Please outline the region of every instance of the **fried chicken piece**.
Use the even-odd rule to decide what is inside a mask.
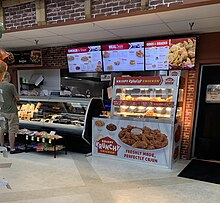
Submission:
[[[137,140],[131,139],[127,139],[127,144],[129,145],[133,145],[136,141]]]
[[[156,148],[152,145],[148,145],[146,149],[151,150]]]
[[[134,133],[129,134],[132,136],[130,137],[137,141],[140,141],[141,140],[138,136],[133,134]]]
[[[119,135],[118,133],[119,138],[125,137],[124,136],[126,133],[127,132],[126,129],[122,129],[124,130],[120,131]]]
[[[147,144],[146,142],[142,141],[139,141],[135,142],[132,146],[132,147],[137,148],[146,149],[148,145]]]

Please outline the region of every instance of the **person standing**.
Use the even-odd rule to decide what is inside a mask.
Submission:
[[[17,102],[19,98],[16,89],[14,85],[10,83],[11,79],[10,73],[6,72],[4,78],[2,82],[0,82],[0,88],[2,92],[3,102],[3,103],[0,109],[0,117],[4,117],[4,121],[1,123],[0,134],[0,145],[3,146],[4,144],[4,132],[8,131],[9,137],[10,149],[10,153],[13,154],[21,152],[21,151],[15,149],[15,137],[18,132],[19,128],[19,122],[17,106]]]

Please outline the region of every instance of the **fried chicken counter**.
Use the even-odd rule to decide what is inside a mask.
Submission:
[[[181,134],[181,123],[177,122],[177,117],[180,116],[180,111],[177,103],[179,84],[179,77],[175,76],[157,76],[149,77],[116,77],[114,81],[112,101],[111,112],[111,119],[99,118],[93,118],[93,129],[92,133],[93,139],[92,145],[93,155],[98,156],[116,158],[143,163],[146,164],[171,168],[175,160],[177,160],[179,154]]]

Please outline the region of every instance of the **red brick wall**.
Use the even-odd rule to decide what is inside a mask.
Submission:
[[[183,134],[181,148],[181,158],[187,159],[188,157],[189,159],[190,151],[190,147],[191,143],[192,133],[193,127],[192,129],[194,110],[194,106],[196,90],[197,70],[190,70],[188,74],[188,81],[186,89],[186,103],[184,115],[183,130]]]
[[[32,27],[32,26],[37,24],[36,21],[36,9],[35,4],[33,1],[32,3],[28,3],[19,5],[18,6],[8,7],[4,9],[5,15],[5,28],[8,29],[15,29],[25,27]]]
[[[50,23],[65,22],[69,20],[80,20],[85,19],[85,17],[84,4],[85,0],[47,0],[45,1],[46,7],[46,14],[47,22]]]
[[[66,51],[66,47],[62,46],[63,47],[55,47],[43,48],[42,51],[42,56],[43,66],[46,68],[51,68],[49,67],[58,68],[67,68],[67,62]]]
[[[182,3],[185,1],[183,0],[149,0],[149,9],[155,9],[162,6],[166,6],[167,7]]]
[[[92,0],[92,17],[94,18],[100,16],[105,16],[116,15],[124,13],[128,13],[141,10],[141,0]]]

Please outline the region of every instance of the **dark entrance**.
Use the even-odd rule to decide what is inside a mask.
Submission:
[[[198,105],[197,124],[195,130],[196,130],[194,154],[195,158],[214,160],[220,160],[220,101],[217,101],[216,90],[218,91],[218,86],[212,86],[215,85],[220,84],[220,65],[213,66],[203,66],[201,71],[200,92]],[[207,85],[208,87],[208,96],[207,98]]]

